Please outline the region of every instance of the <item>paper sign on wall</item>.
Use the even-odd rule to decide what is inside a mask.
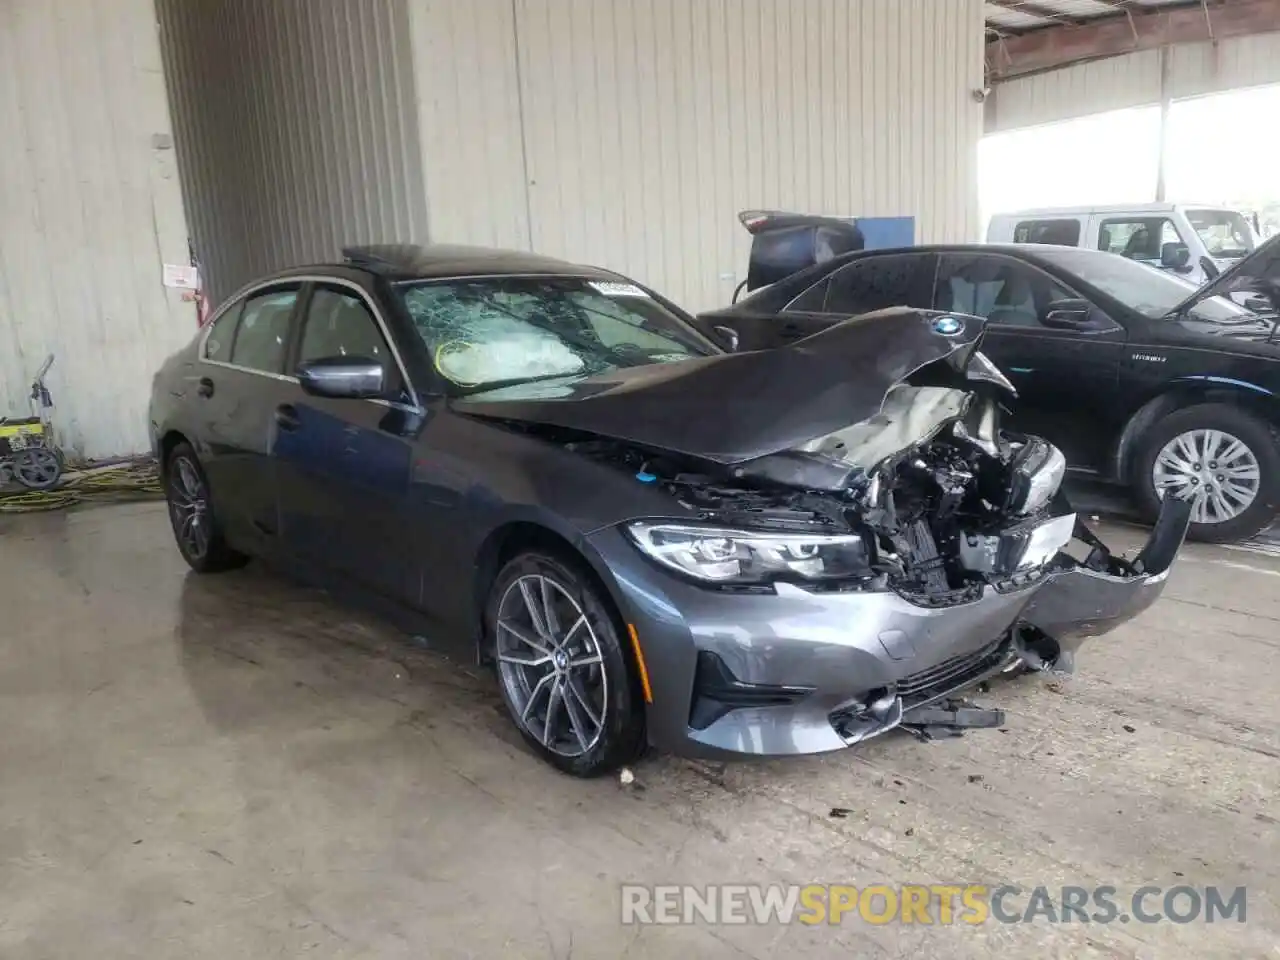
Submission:
[[[193,290],[199,290],[199,278],[197,266],[186,264],[173,264],[165,263],[163,267],[163,286],[171,288]]]

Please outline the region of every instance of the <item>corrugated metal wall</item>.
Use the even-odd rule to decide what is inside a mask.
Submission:
[[[529,247],[530,234],[513,0],[407,0],[409,6],[425,181],[430,199],[430,223],[433,240],[519,248]]]
[[[426,216],[407,14],[402,0],[157,0],[183,181],[195,244],[215,303],[249,279],[280,267],[335,258],[344,244],[426,238]]]
[[[986,132],[992,133],[1159,102],[1161,78],[1160,51],[1153,50],[1078,65],[996,84],[987,103]]]
[[[1280,83],[1280,32],[1230,39],[1217,44],[1204,43],[1175,47],[1170,49],[1170,95],[1176,99],[1198,96],[1246,87]]]
[[[847,215],[915,215],[919,241],[972,240],[977,234],[976,154],[983,113],[970,94],[982,85],[982,17],[980,0],[410,0],[424,159],[434,239],[515,245],[623,270],[695,309],[726,303],[745,270],[748,242],[735,214],[753,206]]]
[[[1121,109],[1158,103],[1161,98],[1161,51],[1152,50],[1083,64],[998,84],[989,100],[986,121],[987,132],[999,132]],[[1280,32],[1213,42],[1168,47],[1168,94],[1174,100],[1252,86],[1280,83]]]
[[[0,18],[0,397],[20,407],[27,373],[48,349],[60,354],[52,379],[68,441],[81,452],[99,456],[141,450],[150,371],[193,333],[193,309],[160,283],[161,263],[187,260],[187,220],[214,302],[254,275],[290,264],[333,257],[344,243],[427,238],[428,213],[433,239],[528,247],[631,272],[696,309],[725,302],[745,268],[747,239],[735,216],[744,207],[770,206],[846,215],[914,215],[920,240],[969,239],[976,234],[976,150],[983,114],[970,95],[982,82],[981,0],[153,0],[2,0]]]
[[[47,352],[58,356],[48,380],[55,397],[61,441],[78,454],[104,456],[144,449],[150,375],[168,353],[193,335],[194,308],[162,285],[162,263],[187,261],[187,237],[151,0],[3,0],[0,4],[0,415],[26,415],[28,382]]]

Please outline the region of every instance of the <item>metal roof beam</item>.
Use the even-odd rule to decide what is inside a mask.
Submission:
[[[1173,45],[1280,31],[1280,0],[1231,0],[1231,2],[1203,3],[1173,8],[1141,10],[1127,7],[1127,16],[1094,19],[1077,25],[1055,25],[990,41],[987,46],[988,81],[995,82],[1023,75],[1048,71],[1076,63]]]
[[[1081,23],[1080,19],[1055,8],[1046,2],[1034,2],[1034,0],[985,0],[989,5],[1004,10],[1041,18],[1058,23]],[[1035,26],[1027,29],[1037,29]]]

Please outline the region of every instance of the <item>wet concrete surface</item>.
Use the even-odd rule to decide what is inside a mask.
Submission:
[[[1084,649],[1077,676],[1059,684],[1033,677],[999,683],[979,699],[1008,710],[1007,727],[930,745],[896,734],[829,757],[723,765],[652,756],[636,767],[636,783],[571,781],[528,754],[507,721],[487,673],[442,660],[376,620],[255,568],[219,577],[189,576],[172,545],[161,507],[140,505],[0,520],[0,623],[0,958],[76,957],[609,958],[1277,957],[1280,785],[1280,562],[1251,552],[1190,546],[1162,601],[1138,621]],[[1135,888],[1144,884],[1248,886],[1246,923],[872,926],[854,917],[833,926],[621,926],[619,884],[624,883],[967,883]],[[1114,527],[1103,532],[1131,546],[1139,534]]]

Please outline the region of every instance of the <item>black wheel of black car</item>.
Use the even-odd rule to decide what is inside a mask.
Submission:
[[[1280,510],[1280,441],[1271,425],[1238,407],[1222,404],[1202,404],[1180,410],[1157,422],[1144,438],[1135,465],[1135,491],[1145,514],[1152,520],[1158,514],[1161,498],[1170,494],[1192,501],[1192,522],[1187,536],[1206,542],[1234,542],[1252,537],[1272,523]]]
[[[575,566],[543,552],[527,552],[516,557],[501,570],[491,589],[485,614],[487,636],[504,702],[520,733],[543,758],[564,772],[584,777],[606,773],[636,758],[644,742],[644,705],[607,596]]]
[[[171,524],[179,550],[191,568],[201,573],[217,572],[243,566],[249,558],[228,546],[212,509],[207,478],[192,448],[184,443],[176,446],[168,458],[166,472],[166,497]]]

